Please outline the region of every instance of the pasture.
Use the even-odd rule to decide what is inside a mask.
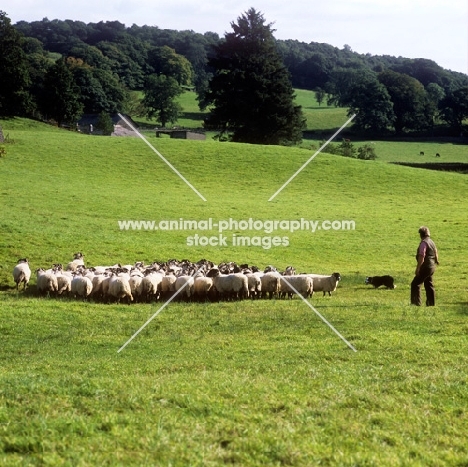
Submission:
[[[360,161],[322,153],[271,201],[267,201],[312,154],[311,149],[260,146],[147,137],[208,201],[203,201],[138,138],[97,137],[60,130],[21,118],[1,122],[11,141],[0,161],[0,193],[3,205],[0,226],[0,339],[0,464],[5,465],[222,465],[459,465],[467,465],[468,390],[467,367],[468,321],[467,274],[468,223],[466,214],[467,176],[391,165],[391,148],[376,161]],[[188,258],[266,265],[326,274],[339,271],[344,279],[331,297],[314,296],[310,301],[357,349],[355,354],[299,299],[204,303],[170,303],[121,354],[116,352],[148,318],[158,310],[162,303],[122,305],[37,297],[34,278],[28,291],[17,293],[10,273],[19,257],[28,257],[32,268],[68,262],[75,251],[82,251],[89,265]],[[196,232],[185,230],[119,230],[118,220],[207,220],[307,220],[319,221],[354,220],[355,230],[252,231],[234,227],[225,231],[226,246],[190,246],[187,239]],[[439,249],[441,264],[436,274],[437,307],[410,307],[409,286],[414,270],[418,226],[428,224]],[[253,237],[288,237],[288,246],[234,246],[233,235]],[[396,290],[374,289],[364,284],[366,275],[393,274]],[[463,160],[465,147],[452,145],[454,160]],[[414,152],[406,143],[390,143],[395,150]],[[204,236],[219,236],[218,229],[197,232]]]

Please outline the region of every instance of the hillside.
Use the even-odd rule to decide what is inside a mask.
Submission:
[[[20,256],[29,256],[36,263],[51,262],[57,255],[63,261],[75,251],[87,251],[90,262],[101,262],[112,256],[125,262],[135,260],[140,256],[146,261],[168,257],[204,257],[270,264],[279,261],[284,266],[294,260],[299,261],[298,267],[308,267],[310,258],[299,253],[305,249],[316,267],[325,271],[337,268],[350,272],[364,271],[374,255],[383,248],[388,251],[387,267],[396,267],[402,272],[413,248],[414,230],[420,224],[430,224],[442,242],[449,241],[458,225],[464,226],[465,177],[394,166],[379,161],[367,162],[321,154],[271,202],[267,201],[312,154],[311,150],[234,144],[177,140],[147,136],[157,149],[207,198],[205,203],[138,138],[91,137],[17,119],[9,132],[8,123],[3,126],[15,143],[8,146],[8,155],[2,159],[3,195],[8,201],[8,215],[3,221],[9,240],[5,239],[2,246],[2,257],[12,260]],[[288,249],[193,248],[185,244],[186,232],[120,232],[117,220],[204,219],[210,217],[220,219],[273,219],[312,218],[318,220],[356,220],[356,232],[293,232]],[[426,187],[430,187],[432,210],[419,213],[414,207],[424,203],[427,196]],[[393,236],[391,244],[381,245],[389,233]],[[381,230],[385,226],[392,226],[398,234]],[[340,245],[345,240],[350,243],[344,252]],[[23,191],[19,186],[35,187]]]
[[[466,461],[467,382],[467,318],[468,236],[466,176],[392,165],[383,160],[361,161],[321,153],[271,201],[267,201],[312,154],[311,149],[157,138],[148,132],[147,138],[207,200],[203,202],[140,138],[89,136],[18,118],[1,122],[9,142],[0,163],[0,182],[3,211],[0,223],[0,338],[0,465],[35,465],[289,465],[298,467],[316,465],[463,465]],[[83,251],[87,265],[190,258],[243,262],[329,274],[338,270],[343,277],[332,297],[315,294],[308,302],[358,349],[353,353],[307,305],[297,298],[210,302],[171,302],[121,354],[117,350],[149,319],[161,310],[162,302],[121,304],[37,296],[34,277],[28,291],[16,293],[10,273],[19,257],[28,257],[33,268],[68,262],[75,251]],[[439,249],[441,265],[436,273],[437,307],[409,307],[409,286],[414,270],[419,225],[428,224]],[[239,222],[238,226],[206,230],[120,230],[118,220],[210,220]],[[324,221],[353,220],[356,229],[281,230],[244,230],[239,221],[251,219],[263,221],[310,220],[325,228]],[[288,245],[243,247],[232,243],[234,236],[288,238]],[[397,285],[396,290],[374,289],[364,284],[366,275],[393,274]],[[195,235],[226,238],[226,246],[189,246],[188,237]]]

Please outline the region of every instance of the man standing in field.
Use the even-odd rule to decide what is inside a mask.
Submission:
[[[427,226],[423,226],[419,228],[419,233],[421,240],[416,255],[417,264],[415,272],[415,276],[411,284],[411,304],[419,306],[421,305],[420,287],[424,284],[426,295],[426,306],[435,306],[435,290],[432,278],[436,268],[439,263],[438,258],[438,252],[435,244],[430,237],[430,232]]]

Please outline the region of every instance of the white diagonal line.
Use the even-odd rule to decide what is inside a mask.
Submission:
[[[305,302],[324,323],[343,341],[345,342],[347,346],[353,350],[355,352],[357,352],[356,348],[339,333],[314,307],[294,288],[287,279],[280,275],[280,279],[287,283],[290,288]]]
[[[278,189],[274,195],[272,195],[268,201],[272,201],[295,177],[323,150],[350,122],[355,118],[356,114],[353,114],[341,128],[336,132],[333,135],[329,140],[321,146],[319,150],[314,153],[307,161],[286,181],[280,189]]]
[[[119,117],[143,140],[170,168],[198,195],[203,201],[207,201],[205,197],[181,174],[160,152],[156,150],[138,130],[124,117],[118,112]]]
[[[167,302],[162,305],[140,328],[121,346],[117,353],[120,353],[138,334],[157,316],[183,289],[188,285],[189,281],[186,281],[183,286],[172,295]],[[195,278],[199,274],[197,269],[191,277]]]

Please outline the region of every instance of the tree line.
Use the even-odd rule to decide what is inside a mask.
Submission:
[[[354,53],[348,45],[341,49],[325,44],[275,40],[272,24],[266,24],[263,14],[251,8],[230,24],[233,30],[221,38],[214,32],[200,33],[162,29],[154,26],[127,26],[117,21],[90,23],[68,20],[21,21],[13,25],[5,12],[0,12],[0,116],[22,115],[55,120],[58,124],[74,122],[84,113],[121,112],[155,118],[162,126],[176,121],[181,110],[175,98],[186,89],[195,89],[201,110],[208,110],[205,128],[219,130],[219,138],[263,144],[294,144],[300,140],[305,124],[301,108],[294,104],[293,87],[314,90],[318,101],[348,108],[350,115],[356,113],[354,128],[373,135],[388,132],[405,133],[434,131],[434,125],[443,121],[446,131],[459,135],[468,116],[468,75],[444,69],[431,60]]]

